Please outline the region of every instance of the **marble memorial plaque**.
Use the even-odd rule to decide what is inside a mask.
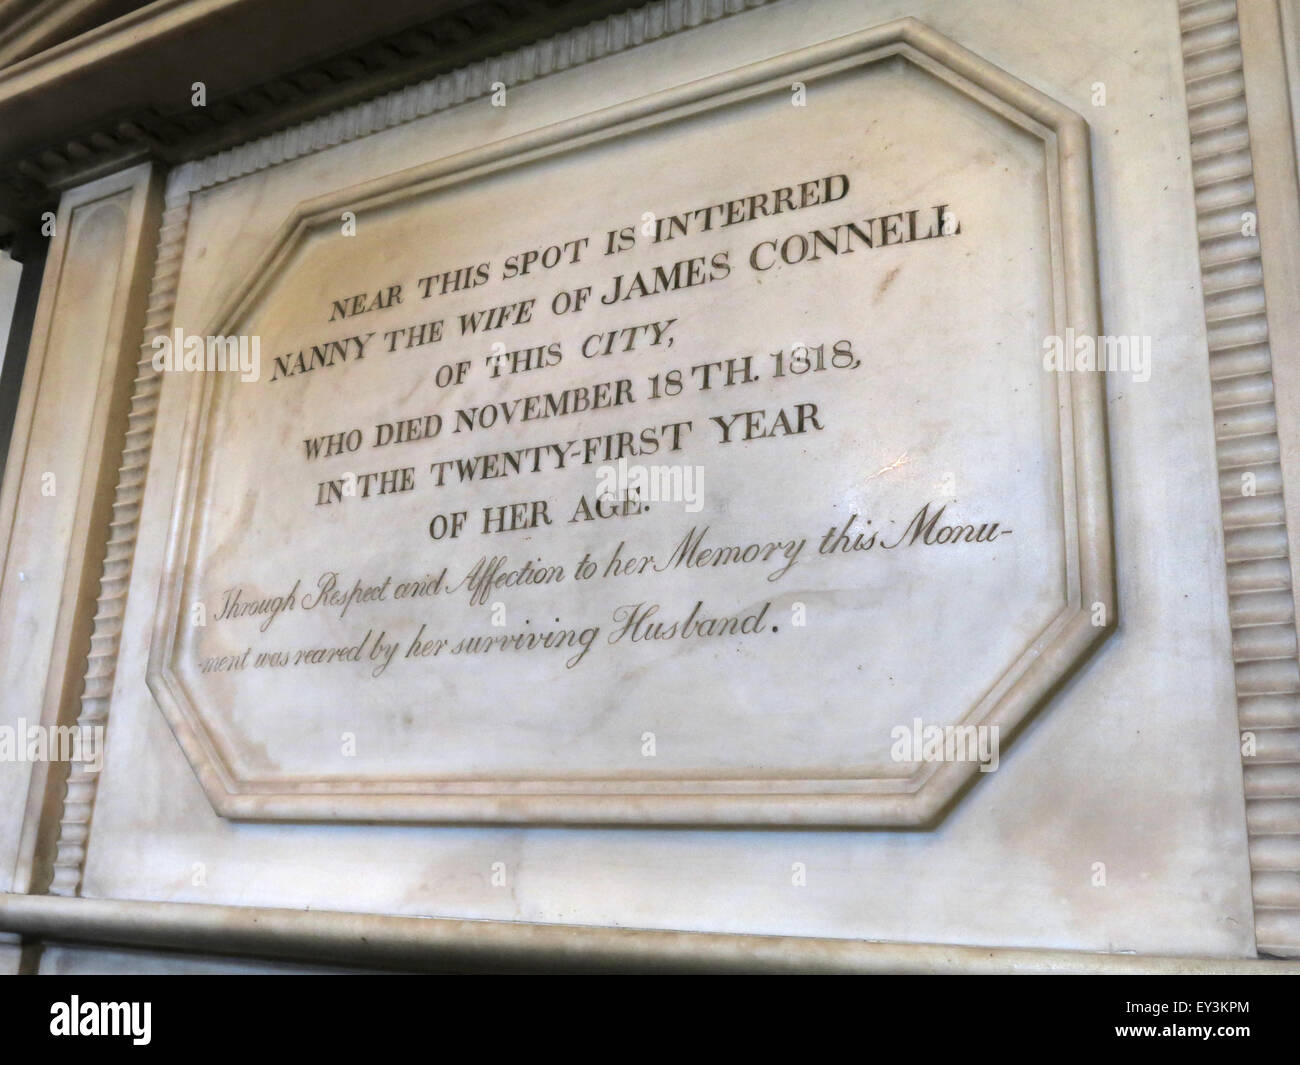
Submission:
[[[1047,367],[1048,339],[1098,334],[1086,126],[1077,115],[917,24],[900,23],[887,40],[830,43],[301,204],[216,320],[177,324],[171,347],[182,362],[188,334],[244,344],[245,370],[170,376],[165,387],[192,389],[181,475],[148,680],[219,812],[236,819],[740,824],[911,825],[933,822],[1114,623],[1101,378]],[[995,739],[975,757],[935,758],[926,739],[947,725]]]

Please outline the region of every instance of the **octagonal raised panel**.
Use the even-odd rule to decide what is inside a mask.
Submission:
[[[322,196],[312,187],[215,322],[175,322],[191,334],[258,337],[262,361],[256,381],[221,372],[168,375],[165,387],[191,389],[181,475],[148,681],[218,812],[249,819],[903,826],[930,823],[996,759],[932,760],[907,745],[927,725],[997,728],[1004,773],[1013,765],[1006,742],[1115,623],[1101,376],[1045,369],[1044,338],[1098,334],[1087,126],[1076,114],[910,19]],[[662,466],[672,476],[621,509],[598,504],[622,457],[631,482]]]

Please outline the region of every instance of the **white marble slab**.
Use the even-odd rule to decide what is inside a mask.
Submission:
[[[477,102],[200,192],[191,209],[175,322],[204,333],[254,275],[284,222],[306,199],[333,208],[344,191],[432,161],[911,14],[1089,121],[1092,139],[1101,304],[1106,332],[1152,338],[1151,378],[1106,380],[1120,625],[937,827],[924,831],[694,831],[237,824],[217,814],[144,680],[172,519],[193,391],[184,377],[164,386],[123,636],[110,742],[86,868],[86,894],[542,921],[1246,956],[1253,944],[1225,594],[1215,579],[1223,563],[1182,92],[1176,17],[1112,4],[1102,16],[1067,5],[826,2],[770,7],[518,88],[505,109]],[[890,516],[907,518],[916,488],[953,473],[953,496],[1030,536],[983,569],[949,558],[946,580],[1003,618],[972,635],[968,615],[944,613],[944,582],[919,567],[876,578],[808,566],[805,601],[856,621],[863,592],[907,591],[917,607],[862,621],[906,666],[905,683],[955,714],[983,689],[971,675],[1024,644],[1053,601],[1041,573],[1069,573],[1052,529],[1054,413],[1040,366],[1005,365],[1009,383],[980,373],[990,346],[1041,339],[1051,299],[1042,262],[1026,257],[1047,224],[1026,139],[960,105],[942,112],[952,143],[909,139],[908,113],[937,105],[934,89],[908,95],[903,73],[854,98],[848,78],[828,126],[781,112],[763,153],[742,142],[730,154],[708,137],[709,119],[650,137],[683,137],[684,160],[729,187],[753,192],[787,183],[791,162],[817,158],[807,177],[839,172],[844,130],[929,165],[853,165],[855,212],[882,200],[903,209],[956,182],[979,225],[1001,224],[1002,242],[979,243],[963,234],[898,249],[895,279],[868,262],[867,296],[886,336],[924,335],[929,344],[889,348],[898,372],[868,424],[829,420],[830,444],[817,450],[818,485],[752,457],[764,443],[793,455],[798,445],[765,439],[718,463],[719,521],[750,519],[802,491],[800,510],[822,510],[841,483],[840,510],[866,504],[858,482],[908,452],[909,462],[871,480]],[[651,713],[688,730],[691,753],[660,773],[751,771],[770,750],[785,758],[773,774],[862,768],[881,756],[877,729],[915,704],[878,661],[860,660],[877,715],[852,751],[832,741],[860,718],[861,704],[834,703],[813,714],[790,691],[845,684],[842,624],[821,637],[814,623],[770,636],[794,651],[779,668],[712,663],[692,674],[650,653],[677,699],[653,701],[627,658],[603,660],[631,702],[594,721],[586,704],[523,734],[499,702],[542,703],[535,681],[566,685],[558,671],[531,674],[531,689],[493,672],[477,713],[510,742],[471,744],[467,728],[445,730],[451,749],[430,744],[425,722],[390,707],[378,746],[353,765],[391,773],[385,751],[416,777],[476,769],[501,779],[522,769],[570,773],[602,756],[616,779],[642,763],[610,742]],[[275,591],[292,556],[271,530],[300,521],[305,480],[299,459],[256,461],[266,447],[301,448],[301,421],[256,398],[289,380],[234,391],[219,432],[257,445],[225,452],[231,480],[214,479],[197,545],[205,573]],[[248,319],[291,347],[313,324],[282,310],[363,290],[319,285],[321,275],[423,277],[441,257],[396,238],[403,216],[428,226],[451,204],[472,220],[472,204],[447,196],[368,220],[394,239],[367,245],[365,214],[350,252],[339,239],[303,254],[341,257],[325,270],[289,270]],[[516,241],[487,216],[447,263],[487,246],[490,257],[638,217],[640,195],[574,155],[533,169],[537,189],[582,173],[555,220],[521,214]],[[287,692],[251,708],[230,677],[210,721],[234,766],[273,778],[320,779],[330,747],[294,733],[278,711]],[[693,323],[695,342],[751,348],[787,322],[777,298],[746,312],[723,285],[681,297],[683,326],[715,308],[728,336]],[[339,507],[338,530],[356,534],[361,508],[391,502],[386,519],[364,524],[381,560],[395,566],[429,511],[398,499]],[[805,286],[802,266],[772,286],[827,317],[843,315],[848,288],[829,270],[825,285]],[[349,687],[316,685],[302,720],[333,740],[346,719]],[[851,386],[816,385],[809,400],[843,412],[886,391],[869,360]],[[710,719],[669,713],[675,704],[747,706],[756,695],[784,712]],[[341,392],[314,379],[299,392],[319,405],[321,433],[344,427]],[[659,542],[684,519],[651,509],[635,535]],[[659,188],[690,179],[686,166],[660,153]],[[721,578],[718,601],[760,605],[751,589]],[[381,418],[380,390],[361,385],[345,397]],[[480,207],[509,192],[509,173],[480,185]],[[335,547],[328,561],[360,573],[363,555]],[[759,470],[764,497],[729,484]],[[396,366],[396,384],[419,388],[419,371]],[[978,421],[991,394],[1000,397],[996,424]],[[244,477],[259,489],[242,500],[231,486]],[[930,388],[936,366],[959,387]],[[694,586],[666,583],[676,605]],[[1105,106],[1091,103],[1098,80],[1108,86]],[[238,558],[237,527],[255,549]],[[665,195],[668,211],[696,197]],[[962,453],[962,431],[984,446]],[[921,419],[935,432],[913,444]]]

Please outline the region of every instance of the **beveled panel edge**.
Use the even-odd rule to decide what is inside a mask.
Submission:
[[[787,84],[901,55],[934,74],[937,63],[950,86],[1036,135],[1055,153],[1056,198],[1052,224],[1061,244],[1051,263],[1065,301],[1054,313],[1059,331],[1096,337],[1100,330],[1088,126],[1078,114],[913,18],[904,18],[482,146],[302,202],[284,222],[244,284],[230,295],[205,331],[225,335],[314,227],[333,224],[340,204],[360,213],[440,187],[736,102]],[[146,679],[218,813],[235,820],[608,825],[779,825],[833,827],[926,827],[936,822],[976,777],[979,766],[968,762],[923,767],[910,787],[883,794],[793,794],[777,788],[719,795],[706,793],[591,795],[578,782],[549,796],[503,789],[478,795],[403,793],[395,783],[370,791],[349,782],[314,792],[296,789],[260,790],[234,779],[172,666],[207,408],[212,382],[198,380],[192,387],[182,463]],[[1077,586],[1069,590],[1068,604],[1004,673],[1017,676],[981,723],[997,724],[1009,738],[1117,624],[1105,418],[1105,385],[1100,374],[1064,376],[1070,407],[1074,496],[1066,536],[1077,567]]]

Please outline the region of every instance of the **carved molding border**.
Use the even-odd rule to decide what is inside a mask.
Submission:
[[[204,454],[211,451],[205,407],[215,402],[209,382],[186,424],[182,469],[146,680],[217,811],[226,818],[255,820],[538,824],[910,826],[935,824],[980,772],[974,761],[922,766],[907,777],[871,775],[742,779],[690,775],[668,780],[500,779],[490,776],[462,781],[418,778],[299,781],[239,778],[226,763],[196,700],[173,660],[184,642],[184,602],[205,486]],[[332,228],[341,206],[366,212],[576,145],[596,144],[631,131],[750,99],[900,57],[1043,142],[1051,229],[1051,284],[1060,294],[1052,316],[1058,335],[1097,335],[1099,322],[1088,126],[1077,114],[915,19],[903,18],[590,113],[300,203],[270,242],[266,254],[204,332],[209,335],[231,335],[267,278],[277,276],[298,245],[320,228]],[[1067,560],[1064,601],[966,713],[962,722],[996,725],[1009,737],[1111,630],[1116,620],[1102,380],[1076,378],[1062,394],[1063,532]],[[1104,626],[1092,620],[1098,604],[1104,606]]]
[[[77,724],[79,728],[106,727],[116,671],[120,637],[137,536],[139,513],[151,449],[161,383],[152,363],[154,338],[169,331],[189,214],[190,194],[181,181],[169,181],[164,203],[161,228],[147,306],[144,335],[133,388],[97,599]],[[70,766],[61,812],[50,887],[51,894],[74,896],[79,893],[99,775],[80,762]]]
[[[1300,755],[1294,739],[1300,722],[1300,673],[1292,580],[1260,242],[1245,216],[1257,212],[1236,0],[1180,0],[1180,19],[1200,257],[1212,390],[1239,724],[1242,734],[1243,768],[1257,948],[1262,953],[1300,957]]]

